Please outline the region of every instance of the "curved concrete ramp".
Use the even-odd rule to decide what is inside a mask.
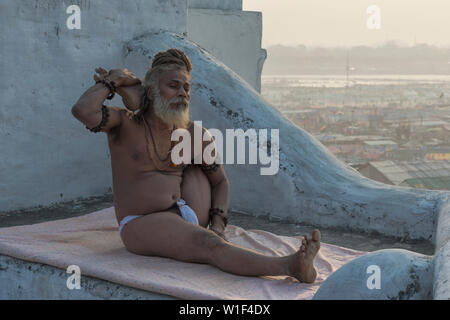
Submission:
[[[390,299],[397,300],[423,300],[432,299],[433,285],[433,270],[431,261],[432,257],[415,253],[401,249],[387,249],[373,252],[357,258],[346,264],[335,272],[323,283],[312,299],[319,300],[386,300]]]
[[[123,64],[142,78],[148,68],[155,53],[172,47],[182,49],[190,58],[193,64],[191,120],[203,120],[203,127],[220,129],[225,134],[225,129],[279,129],[279,172],[275,175],[260,175],[261,165],[225,165],[231,184],[231,209],[251,214],[278,217],[288,221],[309,223],[319,226],[348,227],[354,230],[379,232],[386,235],[402,236],[406,239],[427,239],[432,240],[436,221],[436,209],[445,197],[445,192],[428,191],[388,186],[368,179],[337,159],[313,137],[287,120],[234,72],[196,44],[179,35],[162,31],[158,33],[149,33],[133,39],[124,45]],[[222,156],[226,160],[226,151]]]

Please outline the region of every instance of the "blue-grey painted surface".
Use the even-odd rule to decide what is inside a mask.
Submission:
[[[357,258],[346,264],[329,276],[314,295],[313,299],[320,300],[421,300],[432,299],[433,275],[432,257],[419,254],[409,251],[401,249],[386,249],[373,252]]]
[[[439,214],[436,235],[434,260],[433,258],[434,266],[433,297],[440,300],[450,300],[450,196],[447,201],[443,201],[441,206],[439,208]]]
[[[232,10],[242,10],[242,0],[188,0],[189,6],[190,8],[205,9],[211,9]]]
[[[141,290],[117,284],[81,274],[80,289],[70,289],[67,285],[67,280],[73,275],[65,270],[44,264],[29,262],[7,256],[0,255],[0,300],[32,300],[36,299],[51,300],[126,300],[135,300],[152,299],[164,300],[177,298],[169,296]]]
[[[209,9],[189,9],[188,20],[188,36],[190,40],[198,44],[234,71],[259,92],[261,91],[261,79],[262,69],[267,55],[266,50],[261,48],[262,32],[262,14],[259,12],[253,12],[236,10],[232,11]]]

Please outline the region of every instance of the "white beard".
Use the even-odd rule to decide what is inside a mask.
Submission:
[[[189,100],[178,97],[173,98],[169,101],[163,100],[159,93],[160,92],[155,92],[153,104],[154,110],[156,115],[162,120],[170,127],[174,126],[176,128],[187,128],[190,120],[189,117]],[[185,103],[185,105],[181,104],[177,104],[176,107],[172,107],[170,103]]]

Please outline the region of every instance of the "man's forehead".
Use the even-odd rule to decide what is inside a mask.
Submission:
[[[187,82],[189,83],[190,81],[190,74],[183,70],[169,70],[171,71],[166,71],[162,73],[161,78],[167,81]]]

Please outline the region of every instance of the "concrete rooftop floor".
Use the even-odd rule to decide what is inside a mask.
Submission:
[[[113,194],[106,194],[106,195],[56,204],[46,207],[39,207],[22,210],[0,213],[0,228],[21,225],[34,224],[51,220],[64,219],[79,216],[90,213],[113,206]],[[370,234],[341,229],[327,228],[320,228],[323,242],[363,251],[373,251],[390,248],[400,248],[428,255],[434,255],[434,245],[429,241],[405,241],[399,238],[380,235],[374,233]],[[256,229],[268,231],[279,235],[292,236],[302,236],[306,234],[310,235],[315,226],[291,223],[280,221],[267,217],[256,217],[234,212],[229,212],[229,224],[235,225],[247,229]]]

